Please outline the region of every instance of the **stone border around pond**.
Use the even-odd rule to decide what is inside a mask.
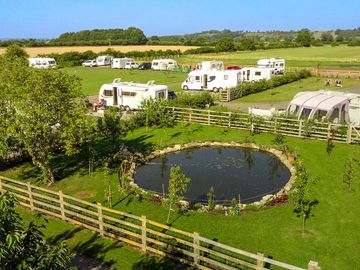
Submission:
[[[262,145],[259,145],[254,143],[220,142],[207,141],[203,142],[196,142],[184,144],[177,144],[172,147],[168,147],[164,149],[160,150],[156,150],[144,157],[141,155],[137,155],[137,158],[131,163],[130,168],[128,172],[130,176],[131,184],[134,187],[140,188],[146,194],[146,191],[142,189],[134,182],[134,175],[137,164],[144,164],[155,158],[162,156],[169,153],[195,148],[210,147],[219,146],[226,147],[247,148],[264,151],[272,154],[280,160],[289,170],[291,175],[289,181],[285,185],[279,192],[274,195],[270,194],[263,196],[261,200],[256,202],[251,203],[250,205],[260,206],[270,202],[278,198],[288,194],[296,178],[296,169],[289,160],[288,156],[285,155],[282,151]],[[216,205],[215,209],[218,208],[226,208],[222,205]],[[245,208],[247,204],[241,204],[241,208]],[[182,202],[186,205],[188,205],[187,201]]]

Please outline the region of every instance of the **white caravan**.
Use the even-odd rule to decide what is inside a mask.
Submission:
[[[154,70],[170,70],[176,67],[177,67],[177,62],[175,60],[169,59],[154,59],[152,62],[152,66],[150,67]]]
[[[113,57],[108,55],[102,55],[104,56],[99,56],[96,58],[96,62],[97,66],[107,66],[111,65],[111,64]]]
[[[214,60],[210,61],[204,61],[196,65],[196,70],[224,70],[224,65],[222,61],[219,61]]]
[[[327,120],[334,123],[351,123],[358,126],[360,125],[360,94],[356,94],[344,92],[320,90],[316,91],[298,92],[287,107],[287,114],[296,116],[299,119],[310,119]]]
[[[122,109],[131,110],[138,109],[142,101],[149,98],[158,99],[168,99],[168,87],[165,85],[155,85],[154,81],[150,81],[146,84],[135,83],[129,82],[121,82],[121,78],[117,78],[111,83],[102,85],[99,91],[99,107],[117,106]]]
[[[254,82],[262,80],[269,80],[274,74],[274,70],[271,68],[248,67],[247,67],[245,67],[240,70],[238,70],[241,74],[241,81],[244,82]]]
[[[272,58],[268,59],[259,59],[257,63],[258,67],[267,68],[271,68],[274,70],[274,74],[284,74],[285,72],[285,60],[283,59]]]
[[[36,58],[29,58],[29,65],[30,67],[39,68],[45,69],[50,68],[56,67],[56,62],[54,58],[38,57]]]
[[[128,62],[131,62],[135,60],[132,58],[113,58],[111,66],[113,68],[118,68],[123,69],[125,68],[125,64]]]
[[[215,92],[223,90],[223,89],[236,87],[241,81],[241,70],[210,70],[206,71],[202,70],[194,70],[188,74],[188,78],[183,82],[181,86],[183,90],[190,90],[188,89],[197,90],[212,90]]]

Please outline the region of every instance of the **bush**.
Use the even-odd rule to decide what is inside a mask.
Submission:
[[[235,98],[240,98],[240,97],[274,88],[279,86],[299,80],[305,78],[310,77],[311,75],[310,71],[306,70],[302,70],[300,71],[294,72],[290,72],[288,73],[283,76],[276,76],[269,80],[262,80],[257,82],[251,83],[243,83],[239,85],[235,88],[231,89],[232,92],[235,93]]]
[[[199,94],[194,94],[182,93],[178,94],[177,98],[172,100],[168,100],[168,106],[183,107],[187,107],[203,109],[214,104],[214,100],[210,93],[206,91]]]
[[[154,126],[165,127],[172,127],[174,124],[174,120],[170,113],[167,109],[167,100],[156,100],[151,98],[142,101],[140,107],[139,111],[134,118],[137,126],[146,126],[150,127]]]

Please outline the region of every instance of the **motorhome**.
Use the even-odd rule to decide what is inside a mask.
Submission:
[[[190,90],[188,89],[197,90],[212,90],[215,92],[217,92],[227,88],[231,88],[237,86],[241,81],[241,70],[194,70],[189,73],[187,79],[183,82],[181,86],[183,90]]]
[[[239,70],[239,71],[241,74],[241,81],[244,82],[254,82],[262,80],[269,80],[274,74],[274,70],[271,68],[248,67],[244,67]]]
[[[113,58],[111,66],[113,68],[118,68],[123,69],[125,68],[125,64],[128,62],[132,62],[135,60],[132,58]]]
[[[54,58],[40,57],[36,57],[38,58],[29,58],[29,66],[31,67],[43,69],[51,68],[56,67],[56,62]]]
[[[101,87],[99,91],[99,102],[98,106],[103,107],[116,106],[122,109],[129,110],[134,110],[138,109],[142,101],[149,98],[158,99],[168,99],[168,87],[165,85],[155,85],[153,80],[148,82],[149,83],[144,84],[129,82],[121,82],[121,78],[115,78],[112,83],[104,84]]]
[[[97,66],[110,66],[112,62],[113,57],[108,55],[102,55],[104,56],[99,56],[96,58],[96,62]]]
[[[196,65],[196,70],[224,70],[224,65],[222,61],[219,61],[214,60],[210,61],[204,61]]]
[[[274,74],[284,74],[285,72],[285,59],[271,58],[269,59],[259,59],[257,63],[258,67],[265,68],[271,68],[274,70]]]
[[[170,70],[176,68],[177,64],[178,63],[174,60],[170,59],[154,59],[152,62],[152,66],[150,67],[154,70]]]
[[[321,90],[317,91],[313,91],[299,92],[291,101],[287,108],[287,114],[295,116],[299,119],[308,119],[327,120],[334,123],[351,123],[355,125],[360,125],[360,94],[356,94],[344,92]]]

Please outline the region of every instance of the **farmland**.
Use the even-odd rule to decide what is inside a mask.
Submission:
[[[343,45],[342,46],[332,47],[331,46],[315,47],[288,48],[278,49],[251,51],[242,51],[225,53],[209,54],[204,54],[184,56],[178,59],[179,62],[193,64],[203,61],[216,59],[219,60],[223,60],[226,65],[239,65],[243,66],[248,65],[255,65],[258,59],[274,57],[281,58],[285,58],[287,66],[304,67],[316,66],[320,65],[320,67],[333,67],[360,68],[360,47],[350,47]]]
[[[153,45],[133,45],[131,46],[76,46],[42,47],[37,47],[25,48],[26,52],[32,57],[34,57],[40,54],[62,53],[74,51],[80,52],[84,52],[90,50],[96,53],[102,52],[108,49],[108,48],[126,53],[130,51],[137,51],[162,50],[177,50],[184,51],[189,49],[198,48],[195,46],[165,46],[161,45],[157,46]],[[0,54],[4,53],[5,48],[0,48]]]

